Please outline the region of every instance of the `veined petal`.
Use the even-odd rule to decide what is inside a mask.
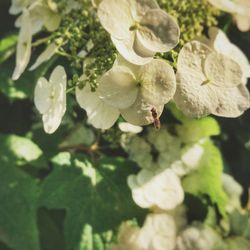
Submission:
[[[150,124],[154,122],[154,119],[152,113],[152,109],[154,108],[155,109],[158,116],[159,118],[162,113],[164,108],[164,104],[156,106],[149,103],[142,97],[140,93],[139,93],[135,102],[132,106],[126,109],[121,109],[121,114],[126,121],[134,125],[141,126]]]
[[[99,81],[99,85],[97,91],[99,97],[106,103],[114,107],[119,109],[123,109],[128,107],[132,105],[135,101],[138,93],[138,89],[135,77],[128,67],[124,66],[118,66],[114,67],[102,76]]]
[[[143,15],[144,16],[147,12],[148,11],[152,9],[158,9],[160,8],[156,0],[127,0],[129,1],[131,6],[131,10],[133,17],[136,21],[140,21]]]
[[[59,91],[58,90],[59,93],[57,97],[53,102],[53,103],[50,108],[45,114],[44,112],[42,119],[43,119],[44,129],[46,133],[51,134],[55,132],[57,130],[61,123],[63,117],[66,111],[66,92],[64,88],[63,84],[60,84]]]
[[[146,101],[153,106],[157,106],[160,105],[165,104],[172,99],[175,93],[176,89],[176,79],[174,71],[171,66],[167,63],[160,59],[153,59],[150,63],[145,65],[141,67],[140,72],[139,80],[141,84],[140,91],[142,97]]]
[[[155,54],[155,52],[142,51],[138,49],[138,47],[135,42],[135,34],[134,32],[132,36],[131,36],[126,40],[120,40],[113,37],[111,37],[111,39],[119,53],[128,61],[133,64],[138,65],[143,65],[149,63],[153,58]]]
[[[220,87],[234,87],[240,84],[242,79],[243,75],[240,65],[236,62],[228,57],[225,56],[216,52],[213,52],[208,55],[205,61],[204,67],[207,78],[207,79],[211,82],[207,84],[213,84]]]
[[[31,44],[32,40],[31,27],[30,16],[28,11],[24,10],[22,19],[22,23],[18,39],[17,49],[16,56],[16,65],[12,78],[13,80],[17,80],[19,78],[26,68],[29,62],[31,54]]]
[[[86,86],[82,89],[76,88],[76,99],[81,108],[82,108],[87,111],[88,118],[88,122],[94,126],[95,128],[102,129],[108,129],[112,127],[118,118],[120,114],[119,110],[105,103],[98,97],[97,93],[93,92],[91,92],[90,86]]]
[[[147,49],[151,51],[158,52],[164,52],[168,51],[172,49],[179,43],[180,31],[179,27],[177,23],[174,18],[169,15],[164,11],[160,9],[154,9],[148,11],[143,17],[140,22],[140,26],[136,32],[139,42]]]
[[[98,9],[98,16],[102,25],[111,35],[113,37],[117,39],[126,39],[130,36],[131,30],[130,32],[130,27],[134,25],[134,21],[130,10],[130,5],[128,1],[126,0],[104,0],[99,4]]]
[[[62,85],[65,91],[66,91],[67,76],[65,71],[63,67],[59,65],[59,66],[56,67],[53,71],[50,77],[49,81],[52,85],[56,87]]]
[[[43,114],[48,111],[51,105],[51,100],[50,96],[51,92],[51,87],[49,83],[46,79],[42,77],[41,79],[40,77],[35,88],[34,95],[34,102],[36,107],[41,114]]]
[[[31,66],[30,70],[34,70],[35,69],[45,62],[49,60],[55,53],[58,47],[55,43],[50,44],[41,54],[40,54],[35,63]]]
[[[220,89],[219,87],[214,87],[217,89],[215,89],[219,103],[217,108],[216,109],[213,113],[214,115],[231,118],[239,117],[241,115],[249,108],[250,108],[250,101],[249,92],[247,88],[244,84],[240,84],[239,86],[232,88],[224,88]]]

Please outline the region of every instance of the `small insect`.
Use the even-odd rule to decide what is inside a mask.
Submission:
[[[151,109],[151,113],[154,120],[154,125],[156,129],[160,129],[161,125],[161,123],[156,110],[154,107]]]

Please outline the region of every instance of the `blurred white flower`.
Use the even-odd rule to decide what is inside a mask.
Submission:
[[[9,13],[13,15],[15,15],[19,14],[33,2],[37,0],[11,0],[11,6],[9,10]]]
[[[176,250],[216,250],[214,249],[226,250],[224,247],[219,235],[211,228],[198,223],[188,227],[177,237],[177,241]]]
[[[100,78],[97,92],[99,96],[105,103],[114,107],[120,110],[121,114],[126,121],[134,125],[142,126],[143,125],[147,125],[154,122],[155,120],[151,110],[154,109],[159,117],[163,110],[164,106],[174,95],[176,87],[176,81],[174,72],[171,66],[162,60],[158,59],[154,59],[148,64],[141,66],[136,66],[129,63],[119,56],[115,62],[111,70],[107,72]]]
[[[176,227],[174,219],[171,215],[165,213],[161,213],[159,214],[151,214],[147,215],[146,219],[140,231],[138,239],[139,244],[142,250],[174,250],[175,248],[176,234]]]
[[[226,12],[228,12],[232,14],[239,30],[243,31],[244,32],[249,30],[250,28],[250,4],[249,0],[209,0],[210,3],[216,7]]]
[[[65,71],[62,66],[57,66],[52,73],[48,82],[45,78],[39,78],[38,82],[35,88],[34,99],[35,105],[38,110],[42,115],[42,118],[45,132],[51,134],[55,132],[59,126],[64,115],[66,110],[66,88],[67,76]]]
[[[183,202],[184,196],[184,192],[181,185],[179,177],[170,169],[166,169],[162,171],[156,171],[147,169],[143,169],[136,175],[130,175],[128,178],[128,184],[132,192],[133,199],[137,205],[143,208],[150,208],[155,207],[159,208],[163,210],[172,210]]]
[[[249,78],[250,76],[250,65],[248,59],[245,54],[241,51],[241,49],[234,44],[230,42],[230,41],[226,35],[223,31],[216,27],[211,27],[208,32],[209,38],[209,39],[206,38],[202,38],[202,42],[203,42],[213,49],[219,53],[223,54],[238,63],[241,67],[243,73],[242,82],[242,83],[246,84],[247,82],[247,78]]]
[[[16,66],[14,71],[12,77],[13,80],[17,80],[19,78],[26,68],[30,60],[31,54],[31,47],[32,37],[31,24],[30,15],[28,11],[29,10],[24,9],[23,12],[20,32],[19,33],[17,46],[16,55]]]
[[[243,188],[242,187],[233,177],[229,175],[224,173],[222,176],[222,182],[224,191],[225,191],[229,198],[228,203],[226,207],[227,211],[230,212],[234,210],[236,208],[240,209],[241,207],[241,203],[240,198],[243,192]]]
[[[160,8],[155,0],[103,0],[98,7],[98,16],[103,27],[110,33],[112,41],[121,55],[127,60],[134,64],[141,65],[148,63],[152,60],[156,52],[166,52],[172,49],[178,44],[180,32],[178,25],[174,19]]]
[[[214,51],[206,45],[198,41],[193,41],[186,44],[182,49],[179,54],[177,65],[177,90],[174,99],[178,108],[184,112],[187,116],[194,117],[200,117],[212,114],[224,117],[238,117],[250,106],[249,93],[245,85],[241,83],[243,74],[240,65],[233,60],[225,56]]]
[[[120,130],[123,132],[128,133],[137,134],[141,132],[142,132],[143,128],[139,126],[136,126],[126,122],[120,122],[118,125]]]

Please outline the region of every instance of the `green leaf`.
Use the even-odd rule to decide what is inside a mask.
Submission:
[[[0,151],[1,153],[0,157],[0,161],[4,161],[11,165],[16,166],[30,165],[43,168],[43,167],[47,167],[46,161],[43,157],[43,153],[39,147],[29,139],[15,135],[6,135],[0,134]]]
[[[196,171],[184,178],[182,183],[185,191],[192,194],[197,196],[201,196],[208,195],[213,204],[217,205],[219,210],[222,215],[225,215],[225,207],[227,203],[227,197],[222,187],[222,180],[223,164],[221,155],[219,149],[215,147],[213,143],[209,139],[203,144],[204,150],[204,155],[201,160],[199,168]]]
[[[184,143],[191,143],[196,142],[203,138],[206,138],[211,136],[215,136],[220,134],[220,129],[219,125],[216,120],[211,117],[205,117],[205,118],[194,120],[196,119],[185,120],[182,125],[177,125],[176,127],[177,133],[181,138]]]
[[[0,161],[0,232],[0,241],[2,241],[12,249],[17,250],[40,250],[39,243],[38,232],[36,222],[36,205],[38,194],[38,189],[35,181],[29,176],[20,170]]]
[[[95,244],[100,243],[100,237],[95,235],[100,235],[109,230],[113,230],[124,220],[133,218],[142,215],[142,210],[137,207],[132,200],[130,192],[126,182],[127,176],[135,171],[134,165],[122,158],[109,159],[105,159],[93,165],[90,162],[86,157],[78,155],[74,157],[67,153],[61,153],[51,160],[55,168],[52,172],[45,180],[41,187],[42,190],[40,200],[40,205],[52,209],[66,209],[67,213],[65,220],[65,236],[68,249],[81,250],[79,246],[85,230],[90,230],[85,226],[90,225],[92,229],[93,239],[95,239]],[[93,244],[92,239],[83,241],[85,245]]]
[[[14,54],[16,48],[17,40],[17,34],[11,34],[6,37],[0,40],[0,64],[2,63],[6,60],[11,56]]]

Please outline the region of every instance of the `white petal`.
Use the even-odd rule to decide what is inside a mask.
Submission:
[[[45,62],[49,60],[55,53],[58,47],[55,43],[50,44],[41,54],[40,54],[35,63],[31,66],[30,70],[34,70],[35,69]]]
[[[133,33],[128,39],[124,40],[120,40],[113,37],[111,37],[111,39],[119,53],[128,61],[133,64],[138,65],[144,65],[150,62],[153,58],[155,54],[155,52],[151,52],[142,48],[139,47],[139,44],[136,43],[135,34],[135,32],[133,32]]]
[[[63,85],[62,84],[58,86],[60,86],[59,95],[54,102],[54,103],[47,112],[43,115],[43,119],[44,129],[46,133],[51,134],[55,132],[60,125],[63,117],[66,111],[66,93]]]
[[[152,9],[158,9],[160,8],[156,0],[127,0],[129,1],[131,6],[131,10],[133,17],[136,21],[140,21],[143,15],[144,16],[147,12],[148,11]]]
[[[128,133],[137,134],[141,132],[142,132],[143,128],[139,126],[136,126],[126,122],[120,122],[118,126],[119,126],[119,129],[123,132]]]
[[[140,22],[140,28],[136,31],[138,39],[143,46],[147,49],[151,51],[160,52],[166,52],[172,49],[179,43],[180,31],[179,27],[176,21],[169,15],[164,11],[160,9],[155,9],[147,12]]]
[[[170,65],[164,61],[160,59],[153,59],[150,63],[141,67],[140,70],[139,80],[141,84],[140,91],[142,97],[146,101],[153,106],[157,106],[160,105],[165,104],[170,101],[173,97],[175,93],[176,89],[176,79],[174,71]]]
[[[207,84],[213,84],[220,87],[234,87],[240,84],[242,79],[243,74],[240,65],[236,62],[228,57],[225,56],[216,52],[213,52],[207,56],[204,66],[206,76],[210,81],[211,82]]]
[[[16,56],[16,65],[12,78],[13,80],[17,80],[19,78],[26,68],[29,62],[31,54],[31,45],[32,39],[31,28],[31,24],[29,12],[26,10],[24,10],[22,18],[22,23],[18,39],[17,49]]]
[[[34,102],[36,107],[41,114],[44,114],[50,108],[51,104],[50,93],[51,95],[51,87],[47,80],[44,78],[39,78],[39,79],[35,88],[34,95]]]
[[[143,97],[139,94],[135,102],[132,106],[127,109],[122,109],[120,110],[123,117],[126,121],[134,125],[141,126],[150,124],[154,122],[154,119],[152,113],[152,108],[155,108],[158,116],[159,118],[162,113],[164,108],[164,105],[160,105],[156,106],[153,105],[148,103],[147,101],[143,99]]]
[[[22,12],[24,8],[26,8],[31,2],[31,0],[12,0],[12,4],[9,10],[9,13],[13,15],[16,15]]]
[[[98,96],[96,92],[91,92],[90,86],[86,86],[82,89],[76,88],[76,97],[77,101],[81,107],[82,108],[86,110],[88,117],[88,122],[98,129],[108,129],[114,125],[120,114],[120,112],[115,108],[103,102]]]
[[[219,87],[216,87],[216,92],[219,103],[217,108],[216,109],[213,113],[215,115],[219,116],[232,118],[237,117],[241,115],[250,107],[250,103],[249,92],[247,88],[244,84],[242,84],[238,86],[233,88],[224,88],[220,89]]]
[[[235,15],[234,18],[236,22],[238,29],[243,32],[246,32],[250,30],[250,16]],[[247,9],[250,11],[250,8]]]
[[[134,25],[134,22],[131,14],[129,1],[125,0],[104,0],[99,4],[98,9],[98,16],[102,25],[111,35],[113,37],[117,39],[124,39],[129,37],[132,32],[130,31],[130,27]]]
[[[132,105],[135,101],[137,96],[138,90],[137,83],[135,77],[128,67],[124,66],[115,66],[107,72],[100,78],[98,87],[97,92],[100,98],[106,103],[114,107],[119,109],[123,109],[128,107]]]
[[[63,67],[59,65],[53,70],[53,71],[50,77],[49,81],[52,85],[56,86],[57,85],[62,85],[65,91],[66,91],[67,76],[65,71]]]

